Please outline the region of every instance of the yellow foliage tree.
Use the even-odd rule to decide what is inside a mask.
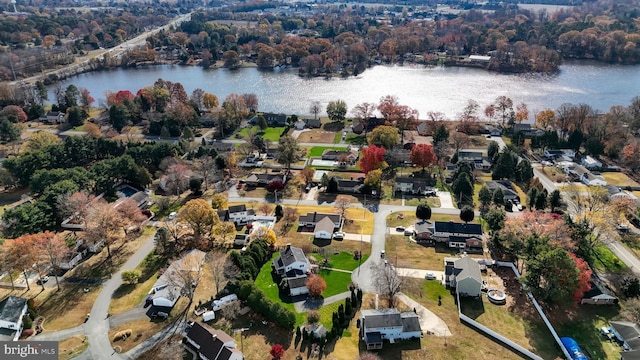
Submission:
[[[38,132],[31,134],[29,138],[23,147],[23,151],[27,152],[31,151],[35,151],[43,148],[50,145],[54,145],[60,143],[61,139],[56,135],[48,132],[42,131],[38,131]]]
[[[179,210],[177,219],[179,223],[183,223],[192,229],[194,237],[199,237],[208,234],[214,224],[219,222],[219,219],[216,213],[208,202],[202,199],[195,199],[188,202]]]
[[[261,226],[261,227],[257,229],[253,235],[255,240],[263,239],[264,240],[270,245],[274,245],[276,243],[277,239],[276,235],[274,231],[264,226]]]
[[[223,209],[227,208],[227,197],[222,194],[217,193],[213,195],[212,200],[212,204],[211,204],[213,209]]]

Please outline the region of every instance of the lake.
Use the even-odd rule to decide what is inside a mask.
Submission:
[[[499,96],[504,95],[514,99],[514,105],[523,101],[529,106],[531,120],[536,112],[546,108],[557,109],[561,103],[585,103],[604,113],[613,105],[628,105],[633,97],[640,95],[640,66],[605,65],[587,62],[566,62],[558,74],[549,75],[537,74],[500,74],[479,69],[458,67],[388,66],[375,66],[356,77],[327,79],[298,77],[296,69],[280,69],[265,71],[254,68],[228,69],[204,69],[192,66],[166,65],[129,69],[118,69],[92,72],[72,77],[62,82],[63,87],[73,83],[79,88],[87,88],[99,103],[105,100],[105,91],[131,90],[134,94],[141,88],[152,85],[158,78],[174,82],[181,82],[189,94],[197,87],[217,95],[221,102],[230,93],[254,93],[259,97],[259,111],[304,115],[309,115],[311,102],[318,101],[324,106],[330,101],[340,99],[345,100],[350,110],[355,105],[366,101],[377,103],[381,97],[389,94],[397,96],[400,102],[418,110],[422,119],[430,111],[444,112],[448,117],[455,117],[464,107],[470,98],[480,103],[481,110]],[[50,100],[55,101],[54,95],[50,90]]]

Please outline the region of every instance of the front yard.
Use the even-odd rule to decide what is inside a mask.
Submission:
[[[264,140],[274,142],[278,142],[281,135],[285,128],[283,127],[270,127],[264,130],[262,130],[256,127],[257,131],[257,135],[262,136]],[[238,133],[242,138],[248,138],[248,127],[244,127],[246,128],[241,129]]]

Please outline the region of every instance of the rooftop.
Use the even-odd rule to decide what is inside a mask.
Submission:
[[[0,320],[2,320],[15,323],[19,322],[20,318],[22,315],[22,311],[27,303],[27,299],[11,295],[0,301]]]

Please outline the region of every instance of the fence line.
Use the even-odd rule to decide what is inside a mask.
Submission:
[[[535,308],[555,340],[558,345],[567,359],[572,359],[572,357],[561,341],[560,338],[537,301],[531,292],[527,292],[528,297],[530,298]],[[519,280],[521,276],[518,270],[514,264],[510,262],[506,262],[496,261],[496,265],[504,267],[510,267]]]

